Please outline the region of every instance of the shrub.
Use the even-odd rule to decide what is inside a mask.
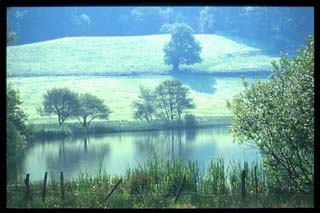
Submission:
[[[148,188],[148,187],[151,183],[151,179],[152,179],[150,175],[143,171],[139,171],[138,169],[132,176],[131,174],[129,182],[130,188],[130,193],[137,193],[144,190]]]

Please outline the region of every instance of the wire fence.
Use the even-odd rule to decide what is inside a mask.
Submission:
[[[93,200],[99,203],[108,203],[112,206],[110,203],[121,200],[125,201],[129,200],[135,203],[145,203],[151,201],[163,202],[167,204],[186,203],[207,204],[226,202],[241,202],[250,199],[257,198],[255,199],[258,203],[260,198],[264,196],[262,192],[257,190],[256,191],[252,190],[249,193],[246,189],[245,178],[242,174],[241,186],[235,191],[226,190],[223,193],[215,191],[205,190],[211,194],[209,194],[202,191],[192,191],[185,186],[186,176],[184,176],[176,186],[174,191],[169,192],[167,189],[155,188],[147,190],[139,190],[134,192],[126,191],[127,195],[123,196],[123,188],[117,193],[118,186],[121,185],[122,179],[119,179],[115,184],[105,185],[104,188],[99,187],[99,191],[85,191],[86,188],[71,187],[67,184],[65,187],[62,171],[61,173],[60,183],[56,183],[53,185],[46,186],[46,182],[44,179],[44,184],[42,190],[40,184],[36,185],[37,187],[30,185],[29,178],[29,174],[26,175],[25,184],[15,184],[7,186],[7,196],[16,198],[30,203],[41,202],[41,198],[44,205],[46,196],[51,203],[54,202],[60,206],[64,206],[65,202],[74,204],[76,203],[80,204],[82,202],[87,204]],[[112,196],[114,191],[116,195]],[[8,190],[9,187],[12,190]],[[112,200],[109,203],[108,200]]]

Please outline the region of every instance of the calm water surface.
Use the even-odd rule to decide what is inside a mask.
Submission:
[[[16,171],[9,179],[13,182],[16,177],[20,183],[28,172],[32,181],[43,180],[44,172],[48,170],[49,176],[52,175],[58,179],[60,171],[63,171],[65,178],[76,177],[80,172],[86,172],[90,175],[96,175],[99,168],[99,161],[101,161],[103,170],[113,175],[123,175],[128,167],[146,163],[151,156],[152,158],[154,152],[162,159],[174,160],[180,158],[186,160],[197,161],[202,168],[206,167],[212,158],[221,155],[228,161],[233,159],[237,160],[253,162],[259,161],[259,153],[257,149],[243,145],[239,145],[234,143],[231,135],[226,128],[207,128],[207,129],[172,131],[161,131],[107,134],[87,138],[83,138],[47,141],[40,141],[28,148]]]

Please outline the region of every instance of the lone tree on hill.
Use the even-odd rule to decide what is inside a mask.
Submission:
[[[195,39],[193,33],[193,29],[188,25],[184,23],[180,24],[175,24],[173,27],[173,31],[171,35],[171,40],[165,44],[164,49],[165,54],[164,59],[165,64],[169,65],[173,64],[173,71],[179,70],[179,65],[184,64],[189,65],[197,63],[201,63],[202,60],[200,56],[201,48],[200,44]]]
[[[104,119],[108,119],[111,112],[111,111],[108,107],[104,105],[103,100],[93,95],[87,93],[85,94],[81,94],[79,98],[79,106],[80,106],[76,111],[76,116],[78,119],[81,125],[86,129],[87,129],[92,121],[97,118]]]
[[[44,93],[44,100],[43,105],[44,109],[38,108],[38,111],[43,115],[47,115],[56,114],[58,117],[58,121],[60,126],[62,126],[65,120],[76,115],[76,112],[79,107],[78,94],[74,92],[73,92],[67,88],[54,88],[50,90],[49,89],[45,95]]]

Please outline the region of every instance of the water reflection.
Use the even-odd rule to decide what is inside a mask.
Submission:
[[[41,141],[28,148],[24,157],[21,162],[22,168],[17,168],[20,175],[20,182],[25,174],[30,173],[32,181],[37,180],[42,180],[45,170],[57,178],[59,177],[59,172],[64,170],[65,178],[76,177],[80,171],[86,172],[90,175],[96,175],[99,169],[99,161],[102,161],[102,169],[111,174],[123,175],[128,167],[146,163],[155,152],[162,159],[173,161],[179,159],[197,161],[201,167],[206,167],[211,159],[219,154],[223,155],[226,160],[230,159],[255,161],[259,158],[257,150],[236,144],[232,143],[232,138],[225,128],[209,128],[211,129],[188,130],[160,131],[129,133],[119,133],[109,134],[79,138],[72,138],[65,140],[45,141]]]
[[[186,142],[193,143],[191,142],[195,141],[196,137],[196,130],[194,129],[189,129],[185,131],[185,138]]]

